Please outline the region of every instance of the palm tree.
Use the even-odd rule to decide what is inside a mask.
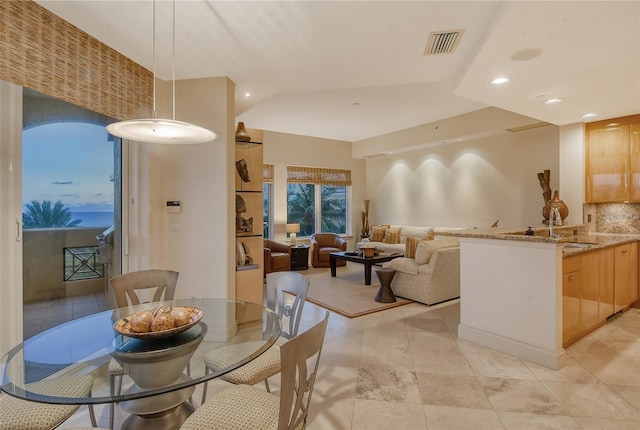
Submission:
[[[322,225],[320,229],[324,232],[328,232],[340,234],[346,232],[345,226],[346,220],[346,215],[339,199],[335,198],[334,194],[342,192],[344,195],[344,187],[330,186],[323,186],[321,190],[321,211],[322,215],[321,220]]]
[[[52,228],[75,227],[83,221],[79,219],[71,220],[72,216],[69,208],[64,206],[61,201],[56,201],[55,204],[47,200],[40,202],[33,200],[25,206],[25,211],[22,216],[23,220],[23,228],[27,229],[42,228]]]
[[[315,232],[313,208],[314,204],[314,188],[313,184],[289,184],[288,191],[288,212],[287,223],[300,223],[300,236],[309,236]]]
[[[315,188],[313,184],[289,184],[288,193],[288,216],[287,223],[300,223],[301,236],[309,236],[315,232],[314,209],[314,192]],[[344,187],[331,186],[325,185],[321,187],[321,232],[346,233],[346,215],[339,199],[335,198],[335,194],[344,194]]]

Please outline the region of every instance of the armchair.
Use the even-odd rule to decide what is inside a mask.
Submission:
[[[279,243],[265,238],[263,247],[264,249],[264,276],[272,272],[285,271],[291,270],[291,249],[289,245]]]
[[[330,253],[342,251],[346,251],[347,246],[346,241],[336,234],[332,233],[319,233],[310,235],[310,251],[312,255],[312,263],[313,267],[330,267]],[[336,262],[337,267],[346,265],[346,260],[340,260]]]

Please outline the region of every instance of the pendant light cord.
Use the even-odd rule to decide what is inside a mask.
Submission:
[[[175,87],[176,89],[175,74],[175,16],[175,0],[173,0],[172,5],[172,41],[173,45],[172,50],[172,77],[173,81],[172,90],[172,111],[173,115],[172,119],[175,121],[176,116],[175,115],[175,106],[176,94]]]
[[[153,103],[152,118],[157,118],[156,109],[156,0],[153,0],[152,13],[153,22],[152,23],[152,68],[153,80],[152,84],[153,92]]]

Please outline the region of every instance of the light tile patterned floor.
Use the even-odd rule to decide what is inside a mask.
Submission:
[[[320,375],[317,379],[308,430],[345,429],[427,429],[432,430],[479,429],[579,429],[636,430],[640,428],[640,310],[632,309],[567,349],[569,364],[558,372],[458,339],[456,333],[459,316],[459,302],[454,301],[430,307],[413,304],[350,320],[337,314],[331,315],[323,352]],[[323,309],[307,302],[302,326],[307,327],[322,317]],[[88,415],[84,407],[60,428],[89,425]],[[99,405],[99,424],[106,427],[108,414],[105,406]],[[210,394],[228,385],[222,381],[210,383]],[[120,424],[126,415],[118,408],[117,420]],[[272,386],[277,392],[278,380],[272,380]],[[195,399],[199,398],[199,387]]]

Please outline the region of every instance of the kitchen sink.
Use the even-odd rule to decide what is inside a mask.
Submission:
[[[589,248],[593,246],[597,245],[597,243],[585,242],[568,242],[564,244],[565,249],[566,248]]]

